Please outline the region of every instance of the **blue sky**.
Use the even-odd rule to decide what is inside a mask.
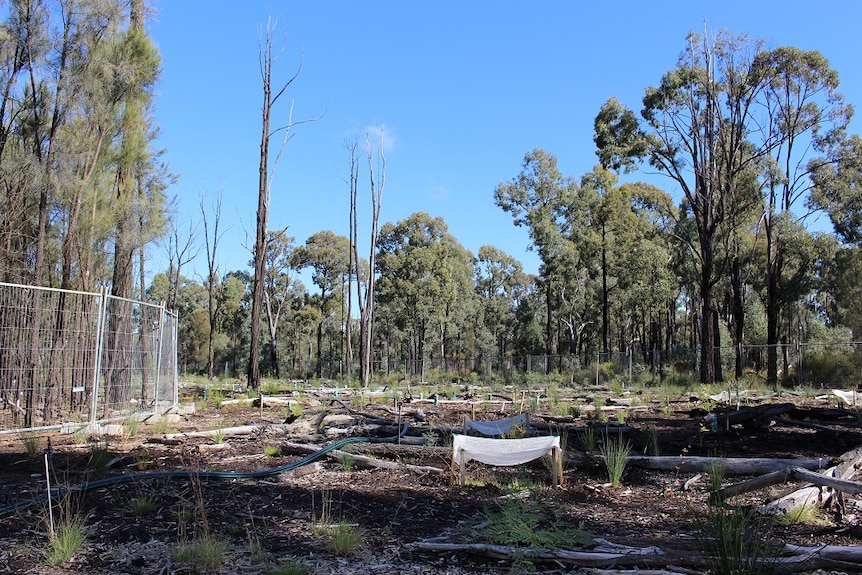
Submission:
[[[273,126],[285,124],[292,104],[294,121],[324,116],[295,129],[274,174],[269,229],[287,228],[299,245],[316,231],[329,230],[347,236],[348,204],[346,140],[364,139],[366,130],[385,126],[387,163],[381,222],[395,222],[419,211],[442,217],[455,237],[475,255],[483,244],[495,245],[523,262],[526,272],[537,273],[539,259],[528,249],[529,239],[493,201],[494,186],[518,175],[525,152],[538,147],[557,155],[563,174],[579,178],[596,164],[592,134],[593,118],[610,95],[638,111],[645,87],[659,83],[663,73],[674,66],[689,30],[714,32],[722,28],[764,39],[769,47],[788,45],[823,53],[840,76],[842,94],[862,112],[862,67],[858,58],[862,3],[852,0],[816,2],[802,1],[535,1],[257,1],[153,0],[156,13],[148,26],[162,56],[162,75],[156,90],[154,118],[161,135],[156,143],[179,181],[166,192],[176,197],[177,219],[184,231],[200,223],[200,198],[209,207],[221,191],[223,235],[217,261],[221,272],[248,268],[255,224],[262,95],[258,46],[268,19],[275,21],[274,47],[279,54],[272,71],[274,87],[287,82],[302,61],[302,71],[273,112]],[[150,272],[164,271],[164,248],[151,247]],[[367,206],[369,190],[364,160],[359,201]],[[193,267],[202,275],[206,259],[203,248]],[[368,236],[368,217],[361,213],[360,238]],[[857,118],[851,127],[858,133],[862,124]]]

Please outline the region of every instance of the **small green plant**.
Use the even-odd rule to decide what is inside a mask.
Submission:
[[[277,446],[265,446],[263,452],[265,456],[270,457],[275,457],[280,455],[280,448]]]
[[[772,519],[757,514],[754,510],[710,504],[697,537],[701,553],[712,575],[738,575],[752,573],[763,575],[769,575],[777,572],[778,562],[778,550],[771,548],[767,542],[772,531]]]
[[[430,430],[423,433],[424,443],[424,447],[434,447],[438,445],[440,439],[438,434],[432,430]]]
[[[342,470],[346,472],[352,471],[355,465],[355,459],[348,453],[343,453],[340,458],[340,462]]]
[[[128,508],[131,513],[135,515],[147,515],[153,512],[157,507],[157,501],[155,498],[148,496],[138,496],[130,499],[128,503]]]
[[[161,416],[153,425],[153,433],[159,435],[168,433],[170,427],[167,419]]]
[[[294,560],[290,560],[279,565],[273,566],[267,571],[268,575],[308,575],[309,571],[307,567]]]
[[[618,409],[615,414],[617,422],[621,424],[624,424],[627,418],[627,411],[624,409]]]
[[[826,526],[831,524],[830,519],[822,509],[814,503],[810,505],[804,505],[783,515],[777,517],[779,522],[787,524],[803,524],[817,526]]]
[[[87,476],[90,478],[103,478],[107,475],[108,467],[110,460],[110,454],[106,443],[95,443],[91,445],[87,467]]]
[[[711,462],[708,467],[708,473],[710,481],[710,487],[711,493],[716,493],[720,491],[722,487],[722,482],[725,475],[725,468],[721,463]]]
[[[73,432],[73,440],[76,445],[82,445],[87,443],[89,439],[89,433],[87,428],[88,427],[84,426],[77,429]]]
[[[32,433],[26,433],[19,436],[23,445],[28,458],[33,459],[37,457],[41,450],[41,441],[39,437]]]
[[[225,399],[224,393],[220,390],[215,390],[209,395],[209,399],[213,401],[216,409],[220,409]]]
[[[596,450],[597,441],[596,443],[595,429],[591,426],[587,426],[584,430],[577,433],[579,439],[585,451],[592,452]]]
[[[632,448],[631,443],[627,440],[620,439],[612,440],[606,436],[602,445],[600,451],[605,463],[609,481],[612,487],[617,488],[621,485],[622,480]]]
[[[82,548],[86,541],[86,536],[83,523],[77,520],[72,520],[61,525],[49,535],[49,546],[45,556],[45,563],[50,566],[57,566],[63,564]]]
[[[528,500],[510,498],[498,500],[495,508],[487,507],[477,524],[483,527],[474,529],[473,536],[481,541],[491,544],[542,549],[552,549],[559,548],[572,549],[589,545],[592,541],[592,535],[584,530],[582,525],[574,527],[559,520],[544,507]]]
[[[147,469],[152,462],[152,458],[150,454],[144,451],[138,451],[134,453],[135,463],[136,467],[139,471],[143,471]]]
[[[303,412],[303,408],[301,403],[297,401],[290,403],[290,410],[293,416],[294,416],[298,419],[302,417]]]
[[[228,543],[221,539],[209,535],[205,535],[189,541],[181,541],[174,550],[173,556],[178,561],[195,563],[203,567],[209,571],[213,571],[223,565],[227,557]]]
[[[220,444],[224,443],[225,433],[223,429],[219,428],[213,432],[212,437],[214,444]]]
[[[653,456],[659,456],[661,452],[658,432],[655,428],[649,427],[646,431],[646,454]]]
[[[266,395],[275,395],[280,393],[280,384],[276,381],[267,381],[262,384],[261,388],[261,392]]]
[[[123,435],[125,441],[137,435],[139,430],[140,420],[135,417],[125,420],[123,427]]]
[[[362,544],[364,539],[362,531],[357,526],[341,522],[330,530],[330,547],[336,555],[347,556],[353,554]]]

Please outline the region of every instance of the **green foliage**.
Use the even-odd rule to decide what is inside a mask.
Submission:
[[[364,540],[364,536],[361,530],[357,526],[341,522],[330,529],[329,536],[330,540],[329,543],[331,548],[336,555],[347,556],[352,555],[362,544]]]
[[[290,560],[280,564],[272,566],[266,571],[267,575],[308,575],[309,569],[298,561]]]
[[[108,465],[111,457],[106,444],[102,443],[92,443],[87,464],[87,475],[89,479],[98,479],[103,478],[107,475]]]
[[[181,562],[190,562],[195,563],[206,569],[210,572],[219,568],[224,564],[227,558],[229,545],[227,541],[210,535],[205,535],[189,541],[181,541],[174,550],[173,555],[174,559]]]
[[[277,446],[265,446],[263,452],[265,456],[270,457],[276,457],[280,455],[280,448]]]
[[[340,458],[340,462],[342,470],[348,472],[353,469],[355,464],[355,460],[351,454],[347,453],[343,453]]]
[[[131,513],[135,515],[147,515],[153,512],[157,507],[157,501],[155,498],[148,496],[139,496],[131,498],[128,502],[128,508]]]
[[[41,451],[41,438],[33,433],[24,433],[19,436],[25,451],[28,458],[33,459],[37,457]]]
[[[215,430],[211,437],[212,437],[214,444],[222,444],[225,437],[225,433],[223,429],[219,428],[220,429]]]
[[[591,425],[582,430],[577,433],[579,439],[585,451],[592,452],[596,450],[597,443],[596,439],[595,430]]]
[[[497,500],[496,507],[486,507],[482,516],[476,524],[482,527],[473,528],[471,538],[490,544],[521,547],[533,549],[574,549],[592,544],[592,535],[582,529],[582,525],[573,526],[549,513],[547,507],[528,500],[512,498]]]
[[[606,435],[604,441],[600,449],[600,453],[603,457],[607,472],[608,477],[612,487],[616,488],[620,486],[628,462],[628,458],[632,449],[631,443],[627,440],[621,438],[615,439],[611,439]]]
[[[830,351],[805,356],[802,369],[798,375],[801,380],[813,385],[831,387],[839,387],[849,385],[855,385],[859,380],[860,366],[862,366],[862,354],[846,354]]]
[[[49,547],[45,556],[45,563],[50,566],[57,566],[63,564],[82,548],[87,539],[83,522],[75,520],[59,526],[49,537]]]
[[[220,390],[214,390],[209,394],[209,398],[214,404],[216,409],[220,409],[225,399],[226,399],[224,393]]]
[[[262,381],[260,391],[265,395],[276,395],[280,393],[281,387],[278,381],[267,380],[263,382]]]
[[[767,575],[777,572],[779,550],[771,548],[768,542],[773,527],[771,519],[759,515],[753,510],[747,510],[740,507],[724,507],[720,505],[709,505],[697,538],[701,553],[709,568],[709,572],[714,575],[741,575],[751,573]]]
[[[123,436],[125,440],[134,437],[138,434],[140,424],[140,420],[136,417],[132,417],[125,420],[123,426]]]

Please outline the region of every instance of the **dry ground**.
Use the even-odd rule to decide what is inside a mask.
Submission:
[[[309,573],[416,574],[456,574],[532,572],[509,558],[492,558],[478,553],[422,551],[414,544],[429,540],[462,541],[494,501],[513,494],[541,502],[563,526],[578,527],[615,543],[638,546],[671,545],[697,553],[696,531],[708,496],[708,477],[681,489],[695,474],[627,469],[621,488],[608,487],[605,467],[598,458],[585,456],[578,436],[599,417],[551,417],[540,408],[531,421],[569,428],[563,488],[536,488],[550,483],[549,470],[541,460],[518,468],[493,468],[471,463],[469,486],[452,485],[449,472],[451,450],[443,446],[355,443],[348,449],[373,458],[442,469],[444,473],[358,467],[330,458],[291,472],[255,479],[229,480],[150,479],[145,473],[176,469],[242,471],[270,469],[299,459],[283,446],[289,442],[328,444],[334,440],[324,432],[340,429],[359,434],[346,418],[324,420],[321,411],[346,414],[346,404],[333,403],[326,393],[299,396],[304,410],[299,420],[284,428],[285,408],[209,405],[170,424],[174,431],[214,430],[249,424],[263,426],[253,434],[225,438],[226,448],[214,450],[212,437],[187,437],[168,443],[152,424],[141,424],[134,437],[109,437],[107,475],[138,474],[136,480],[89,490],[69,498],[76,515],[85,522],[88,538],[82,550],[60,567],[45,566],[47,507],[42,503],[0,518],[0,573],[161,574],[233,573],[250,574],[278,573],[278,567],[294,562],[305,566]],[[831,459],[862,443],[858,419],[843,418],[840,434],[781,424],[749,429],[738,426],[712,433],[702,431],[698,402],[685,398],[674,403],[641,401],[642,407],[626,416],[627,436],[640,453],[657,441],[661,455],[751,456]],[[82,438],[55,433],[41,437],[38,457],[27,457],[23,437],[0,435],[0,505],[34,497],[45,489],[45,445],[50,437],[53,481],[75,486],[93,472],[93,445],[75,443]],[[828,514],[826,524],[778,523],[772,536],[777,539],[803,545],[859,545],[862,529],[854,514]],[[515,413],[516,407],[457,401],[402,404],[402,415],[423,411],[425,422],[405,417],[412,425],[438,428],[462,424],[465,416],[487,421]],[[178,559],[174,551],[179,543],[207,532],[228,544],[226,562],[214,569]],[[350,524],[362,531],[362,543],[352,553],[336,554],[320,524]],[[395,420],[393,404],[351,401],[354,410]],[[740,499],[737,503],[758,504],[794,489],[781,484]],[[532,571],[546,573],[590,573],[576,565],[537,561]],[[806,407],[835,407],[835,399],[784,399]],[[132,511],[135,499],[152,499],[155,508],[146,512]],[[265,447],[277,448],[274,456],[264,455]],[[862,572],[846,566],[836,572]],[[369,422],[353,413],[354,423]]]

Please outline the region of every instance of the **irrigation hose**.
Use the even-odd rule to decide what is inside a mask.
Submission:
[[[362,442],[373,443],[388,443],[395,442],[406,434],[409,426],[405,423],[397,435],[383,438],[363,437],[348,437],[337,441],[296,461],[278,467],[256,471],[240,472],[193,470],[178,470],[134,473],[126,475],[119,475],[97,480],[85,482],[69,488],[55,488],[50,491],[51,497],[57,497],[69,493],[85,492],[89,490],[106,486],[135,481],[141,481],[164,478],[173,479],[190,479],[194,480],[211,479],[227,480],[238,479],[255,479],[267,477],[287,472],[309,464],[331,452],[349,444]],[[0,518],[48,500],[50,494],[46,493],[31,499],[14,502],[0,507]]]

